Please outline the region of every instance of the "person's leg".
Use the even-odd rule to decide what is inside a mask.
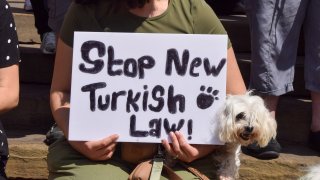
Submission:
[[[311,92],[312,102],[312,119],[311,128],[310,128],[312,132],[320,132],[320,92]]]
[[[316,92],[312,91],[311,93],[312,101],[312,120],[310,130],[309,137],[308,141],[309,147],[319,152],[320,154],[320,92]]]
[[[35,21],[35,26],[37,29],[37,31],[40,36],[41,41],[41,45],[40,50],[41,48],[42,53],[47,54],[54,54],[55,52],[56,46],[55,35],[51,28],[48,25],[48,14],[46,5],[45,0],[31,0],[31,2],[33,9]]]
[[[64,19],[64,17],[72,1],[70,0],[48,0],[48,11],[49,17],[48,24],[51,29],[57,34],[59,33]]]
[[[83,180],[92,179],[96,180],[113,179],[128,179],[129,175],[136,166],[120,159],[120,148],[118,148],[112,158],[106,161],[91,161],[72,148],[69,144],[65,138],[61,138],[49,146],[49,152],[47,156],[47,159],[49,174],[48,180],[65,180],[72,179]],[[189,164],[191,167],[195,168],[203,174],[212,179],[216,179],[216,174],[213,169],[216,167],[214,162],[212,158],[207,157],[195,161]],[[196,176],[185,168],[178,164],[171,168],[183,179],[198,179]],[[169,179],[166,175],[162,174],[160,180],[165,180]]]
[[[48,12],[47,12],[43,2],[43,0],[31,0],[31,4],[32,4],[35,21],[35,26],[37,29],[38,34],[40,35],[42,41],[43,35],[44,33],[51,32],[52,30],[48,25]]]
[[[305,25],[304,23],[305,39],[305,76],[306,88],[311,91],[312,103],[312,112],[313,110],[312,119],[311,130],[315,132],[316,131],[320,131],[320,10],[319,12],[320,5],[320,1],[314,0],[310,0],[308,8],[308,12],[306,18]]]
[[[47,160],[49,173],[49,180],[69,180],[85,180],[92,179],[96,180],[115,179],[127,179],[132,168],[119,158],[121,156],[118,155],[119,151],[112,156],[114,157],[106,161],[92,161],[88,159],[84,156],[72,148],[69,144],[64,138],[61,138],[49,146],[49,151]]]
[[[310,0],[308,7],[308,11],[305,22],[304,26],[305,36],[305,76],[306,88],[311,91],[312,105],[312,121],[310,129],[309,139],[309,143],[310,147],[320,152],[320,10],[319,12],[320,5],[320,1],[316,0]]]
[[[245,3],[248,17],[250,25],[252,62],[251,64],[250,89],[255,90],[263,96],[266,104],[270,111],[273,117],[275,117],[279,96],[288,92],[293,91],[294,68],[297,52],[300,30],[304,19],[307,0],[288,1],[280,0],[273,0],[257,1],[247,0]],[[242,148],[242,151],[247,154],[262,159],[269,159],[278,158],[281,147],[273,138],[266,148],[261,148],[254,144],[250,146]]]
[[[266,105],[266,106],[270,112],[272,117],[275,118],[276,118],[276,112],[279,99],[279,96],[266,95],[268,96],[264,96],[263,98]]]
[[[196,169],[198,171],[205,176],[210,179],[218,179],[217,176],[217,172],[218,168],[217,163],[211,156],[211,154],[209,154],[209,155],[205,157],[194,161],[190,163],[185,163],[186,165]],[[182,179],[199,179],[199,178],[184,167],[178,163],[173,169]]]
[[[304,19],[306,6],[306,0],[294,1],[275,0],[255,1],[247,0],[246,3],[247,13],[250,25],[251,39],[251,59],[252,57],[250,80],[250,89],[256,90],[263,95],[279,96],[288,92],[293,91],[294,67],[297,54],[298,43],[301,27]]]

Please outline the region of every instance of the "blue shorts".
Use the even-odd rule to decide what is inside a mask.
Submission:
[[[246,8],[250,24],[251,36],[252,62],[251,70],[250,89],[254,89],[264,94],[277,96],[293,91],[294,70],[294,66],[296,62],[299,37],[302,26],[304,30],[305,48],[305,77],[306,89],[320,93],[320,0],[246,0]]]

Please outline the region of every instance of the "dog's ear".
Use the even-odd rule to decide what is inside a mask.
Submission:
[[[265,147],[271,139],[276,137],[277,124],[275,119],[271,116],[271,114],[268,109],[264,106],[264,102],[260,100],[256,103],[257,117],[259,119],[258,121],[260,128],[260,138],[257,140],[260,147]]]
[[[233,132],[234,125],[233,124],[233,105],[228,101],[230,100],[226,100],[225,104],[220,114],[219,119],[219,137],[221,141],[226,142],[233,142],[235,138]]]

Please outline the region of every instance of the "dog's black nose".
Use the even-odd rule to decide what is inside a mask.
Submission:
[[[246,126],[245,129],[245,131],[251,133],[252,132],[254,128],[249,126]]]

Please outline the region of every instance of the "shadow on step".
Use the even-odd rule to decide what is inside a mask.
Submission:
[[[52,77],[54,65],[54,55],[48,55],[42,54],[41,50],[40,52],[39,44],[25,44],[22,46],[20,46],[21,61],[20,64],[20,81],[23,83],[49,84],[51,84]]]

